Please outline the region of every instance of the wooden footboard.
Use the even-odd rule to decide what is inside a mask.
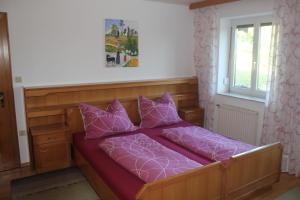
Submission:
[[[170,199],[175,200],[181,200],[185,199],[190,200],[197,200],[201,199],[210,200],[216,200],[221,199],[222,189],[222,181],[223,167],[220,161],[212,164],[169,178],[151,183],[145,184],[144,186],[137,195],[136,200],[166,200]]]
[[[173,177],[145,185],[137,196],[137,200],[163,200],[172,199],[177,200],[185,199],[194,200],[203,199],[207,200],[218,199],[226,199],[230,200],[237,199],[244,199],[249,197],[253,194],[258,191],[272,186],[275,182],[279,181],[281,170],[281,162],[282,148],[280,143],[273,144],[260,147],[248,152],[234,156],[230,161],[223,165],[219,162],[211,164],[201,168]]]
[[[237,155],[232,158],[228,164],[226,171],[225,169],[224,181],[226,184],[224,183],[225,199],[243,199],[252,195],[252,194],[260,189],[269,188],[276,182],[279,181],[281,170],[282,147],[279,142],[274,144],[267,145],[242,154]]]
[[[170,199],[175,200],[180,200],[184,199],[191,200],[197,200],[201,199],[210,200],[216,200],[220,199],[224,200],[243,199],[247,198],[259,190],[272,186],[275,182],[279,181],[281,170],[281,163],[282,147],[279,142],[274,144],[267,145],[242,154],[236,155],[228,162],[225,165],[220,162],[213,163],[209,165],[184,173],[158,181],[151,183],[145,184],[136,197],[137,200],[166,200]],[[90,183],[103,200],[119,199],[114,193],[97,174],[93,168],[75,148],[73,150],[75,163],[82,171],[88,179]]]

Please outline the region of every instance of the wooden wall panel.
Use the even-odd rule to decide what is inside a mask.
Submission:
[[[43,88],[25,88],[26,107],[28,111],[42,110],[46,108],[50,109],[63,107],[63,108],[76,105],[81,102],[97,103],[102,102],[109,102],[116,98],[120,99],[122,101],[131,100],[135,100],[139,95],[143,95],[154,98],[159,96],[168,91],[175,95],[181,96],[196,95],[197,97],[197,78],[189,78],[187,79],[173,79],[169,81],[149,81],[145,82],[123,83],[109,84],[87,85],[67,86]]]

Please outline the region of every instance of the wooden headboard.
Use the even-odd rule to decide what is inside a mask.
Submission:
[[[24,92],[26,116],[28,131],[34,127],[61,124],[67,125],[72,133],[84,130],[78,106],[79,103],[84,102],[104,108],[113,100],[116,98],[122,102],[128,113],[132,121],[137,124],[140,122],[138,111],[137,96],[142,95],[154,99],[161,96],[164,92],[168,91],[172,94],[178,108],[183,108],[187,107],[198,106],[198,82],[196,77],[184,78],[161,80],[132,82],[114,83],[88,84],[62,86],[48,87],[32,87],[24,88]]]

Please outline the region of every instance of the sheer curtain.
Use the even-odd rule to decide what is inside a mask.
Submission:
[[[194,19],[195,35],[194,33],[195,43],[194,62],[199,82],[199,98],[200,104],[205,110],[205,128],[212,130],[213,128],[215,106],[214,103],[214,99],[216,94],[217,82],[217,72],[218,32],[218,23],[217,16],[216,7],[209,7],[196,10],[194,14]]]
[[[265,144],[280,141],[284,147],[284,153],[288,158],[288,172],[300,176],[300,0],[275,0],[275,19],[273,35],[273,40],[275,46],[272,57],[272,69],[270,75],[270,89],[267,100],[262,137],[262,143]]]

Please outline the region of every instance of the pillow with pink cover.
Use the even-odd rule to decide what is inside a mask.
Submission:
[[[115,100],[107,107],[106,111],[90,105],[83,103],[79,105],[84,124],[85,132],[86,132],[85,139],[89,139],[98,138],[123,132],[128,132],[133,131],[137,129],[133,124],[129,118],[127,113],[125,109],[119,100]]]
[[[173,124],[182,121],[180,117],[178,115],[176,106],[170,93],[167,92],[160,98],[155,101],[149,99],[143,96],[139,96],[139,109],[141,120],[140,128],[153,128],[158,126],[167,125]]]

